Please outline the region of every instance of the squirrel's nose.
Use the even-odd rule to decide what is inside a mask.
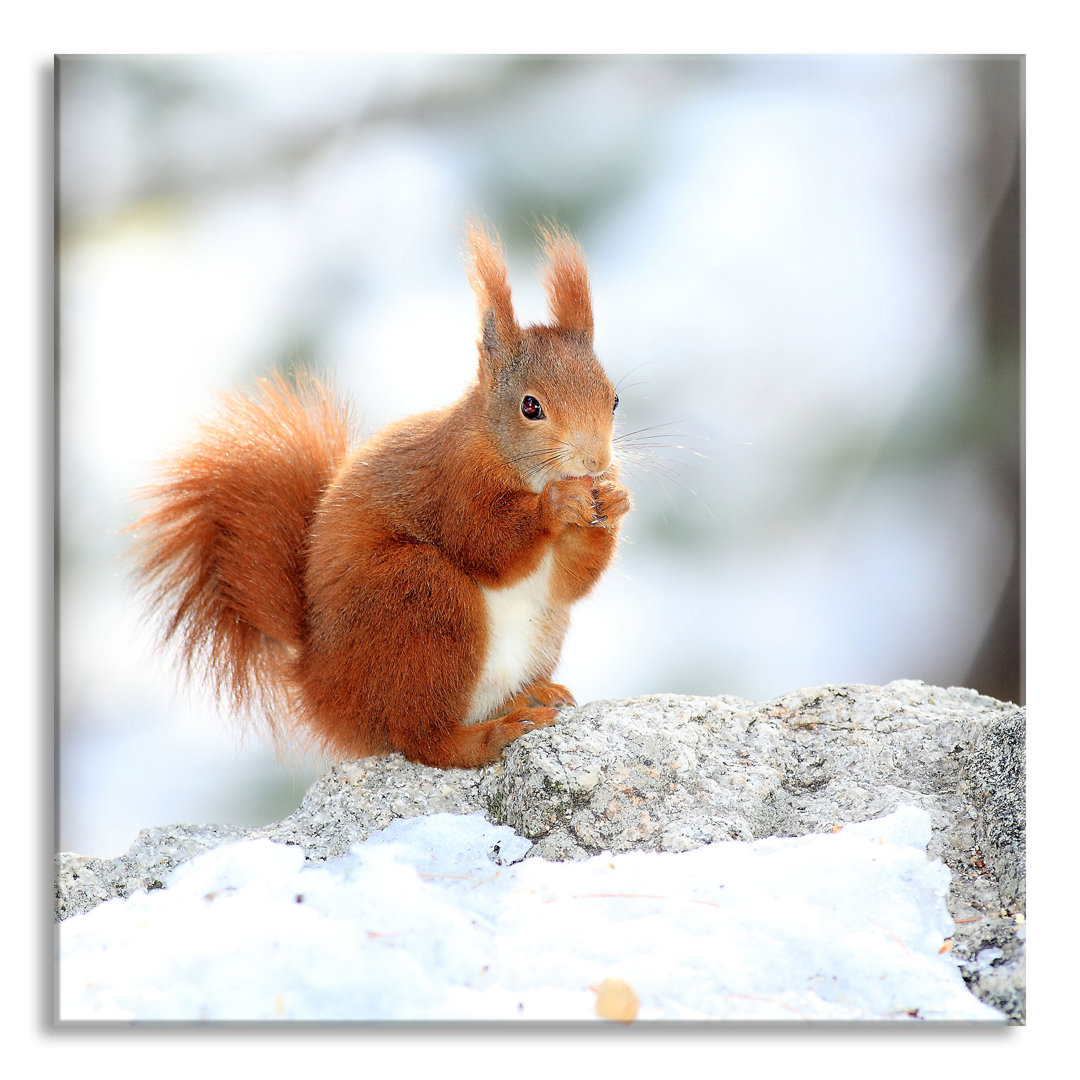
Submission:
[[[612,449],[609,440],[592,432],[582,431],[575,431],[570,434],[569,442],[574,448],[576,464],[580,466],[583,473],[593,476],[604,473],[610,466],[612,458]]]
[[[587,453],[583,454],[581,459],[587,473],[591,475],[595,475],[603,473],[609,467],[611,458],[610,453],[604,452]]]

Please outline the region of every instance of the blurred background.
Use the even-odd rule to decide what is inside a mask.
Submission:
[[[481,214],[503,235],[519,320],[545,318],[532,224],[551,215],[583,240],[593,284],[597,352],[620,392],[619,425],[649,451],[623,473],[635,497],[617,564],[576,611],[558,675],[582,701],[659,692],[733,695],[758,700],[815,685],[916,678],[1021,702],[1021,262],[1022,58],[945,56],[258,56],[67,56],[57,62],[59,500],[58,849],[118,855],[142,827],[192,821],[266,823],[290,813],[325,762],[282,760],[177,681],[132,590],[121,531],[137,514],[133,493],[224,392],[274,369],[315,368],[352,398],[363,431],[457,398],[475,370],[476,311],[461,259],[463,221]]]

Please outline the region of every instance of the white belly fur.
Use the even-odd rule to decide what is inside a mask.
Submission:
[[[502,589],[482,589],[488,620],[488,643],[484,664],[469,705],[466,722],[475,722],[485,719],[506,700],[538,676],[549,656],[551,629],[549,587],[554,555],[549,551],[533,573],[512,586]],[[553,646],[557,649],[561,641],[556,641]]]

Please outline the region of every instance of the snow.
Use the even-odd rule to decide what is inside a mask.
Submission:
[[[633,852],[560,863],[524,858],[531,843],[477,815],[443,814],[400,820],[335,859],[306,865],[300,848],[261,839],[222,846],[178,867],[159,890],[111,900],[58,927],[60,1020],[591,1020],[597,1023],[596,987],[609,976],[626,981],[640,1000],[639,1020],[1005,1020],[968,992],[946,946],[953,927],[944,902],[950,880],[946,866],[925,856],[931,826],[925,810],[901,806],[891,815],[826,835],[720,843],[680,853]]]

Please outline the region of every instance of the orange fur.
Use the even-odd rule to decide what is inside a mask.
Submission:
[[[551,682],[573,603],[592,587],[613,556],[619,521],[631,503],[617,480],[611,440],[614,391],[591,348],[592,315],[584,259],[575,241],[555,226],[543,231],[552,326],[518,326],[500,245],[477,225],[468,231],[470,278],[480,306],[479,377],[458,403],[395,423],[349,453],[346,416],[318,381],[303,377],[294,391],[279,377],[259,384],[253,396],[231,396],[190,447],[169,460],[164,478],[147,493],[152,507],[134,527],[140,576],[165,619],[165,637],[178,640],[182,665],[192,674],[204,669],[213,687],[239,709],[258,705],[274,717],[294,717],[331,753],[353,757],[399,750],[411,759],[440,767],[472,767],[494,760],[506,744],[532,728],[554,723],[557,707],[574,701],[568,690]],[[544,415],[531,420],[522,410],[526,397],[536,400]]]

